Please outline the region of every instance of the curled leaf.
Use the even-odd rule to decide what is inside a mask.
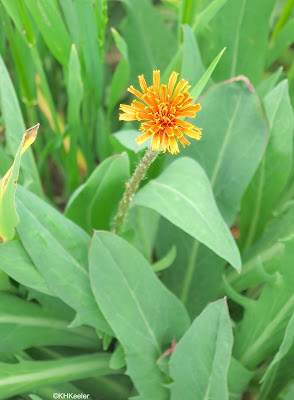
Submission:
[[[19,146],[12,166],[0,181],[0,242],[5,242],[11,240],[14,236],[15,228],[19,220],[15,207],[15,196],[16,186],[18,178],[20,166],[21,156],[36,139],[39,123],[26,131]]]

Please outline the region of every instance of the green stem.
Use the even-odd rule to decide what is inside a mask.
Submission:
[[[135,170],[134,174],[126,185],[126,188],[123,197],[120,202],[119,206],[118,211],[114,219],[113,232],[117,234],[119,231],[127,213],[132,199],[138,188],[140,183],[144,178],[146,174],[149,167],[156,158],[158,153],[149,148],[146,152],[140,163]]]

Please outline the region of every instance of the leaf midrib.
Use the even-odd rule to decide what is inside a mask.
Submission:
[[[161,355],[162,351],[161,352],[161,347],[158,342],[156,337],[151,327],[148,322],[148,319],[147,319],[135,294],[131,288],[126,277],[115,259],[109,250],[105,245],[103,245],[104,249],[112,260],[116,268],[119,272],[122,277],[123,280],[137,307],[142,318],[143,322],[147,329],[149,333],[155,348],[156,348],[158,355]]]
[[[83,272],[83,274],[87,276],[88,278],[88,274],[87,270],[82,267],[75,258],[71,255],[66,248],[62,246],[62,245],[51,233],[30,210],[30,209],[26,207],[24,203],[18,198],[18,199],[23,207],[31,217],[32,219],[36,221],[36,225],[40,225],[48,235],[49,236],[51,241],[55,244],[57,248],[61,248],[63,253],[67,255],[68,257],[77,268],[78,269]]]

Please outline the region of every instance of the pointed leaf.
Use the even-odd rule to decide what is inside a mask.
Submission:
[[[125,352],[127,367],[127,371],[140,394],[140,399],[155,399],[159,400],[168,398],[168,391],[163,385],[166,379],[155,363],[174,338],[178,340],[188,327],[189,319],[185,309],[176,297],[170,293],[158,279],[147,262],[139,252],[124,240],[108,232],[96,232],[92,240],[89,257],[91,282],[93,291],[97,301]]]
[[[268,220],[271,216],[275,202],[276,202],[285,186],[289,177],[292,165],[293,141],[294,116],[288,92],[288,83],[286,79],[273,89],[264,99],[264,107],[270,130],[270,136],[268,144],[260,165],[248,187],[242,200],[241,209],[240,232],[240,245],[243,251],[247,250],[261,235]]]
[[[228,400],[227,376],[231,355],[231,351],[233,340],[232,331],[227,306],[225,300],[221,300],[211,304],[195,319],[191,326],[177,345],[171,356],[170,363],[170,375],[173,380],[171,387],[171,400],[179,400],[183,398],[183,393],[185,393],[185,400],[205,399],[224,400]]]
[[[205,173],[199,164],[195,161],[185,157],[177,160],[167,167],[165,171],[157,178],[151,181],[142,189],[136,195],[131,205],[142,205],[153,209],[162,215],[171,222],[210,248],[217,254],[228,261],[234,268],[241,269],[241,262],[239,252],[231,234],[219,212],[214,199],[209,181]]]
[[[112,333],[96,303],[90,288],[90,283],[87,269],[88,249],[90,242],[90,237],[80,228],[46,203],[31,193],[18,186],[17,197],[17,206],[20,218],[20,222],[18,226],[18,232],[21,240],[26,250],[51,290],[67,304],[78,312],[78,322],[89,324],[108,333]]]
[[[21,156],[34,141],[37,135],[39,124],[27,130],[24,134],[21,142],[19,146],[12,166],[0,181],[0,242],[5,242],[12,239],[14,236],[16,226],[19,220],[15,207],[15,192],[20,168]]]

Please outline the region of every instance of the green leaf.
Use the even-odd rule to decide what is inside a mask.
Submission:
[[[151,266],[154,272],[159,272],[168,268],[172,265],[176,257],[177,253],[176,246],[173,245],[169,251],[167,252],[165,256]]]
[[[181,78],[188,80],[190,84],[193,88],[203,75],[205,71],[202,61],[201,56],[197,42],[193,31],[188,25],[184,25],[183,28],[184,33],[183,58],[183,62],[181,72]],[[190,67],[193,66],[193,68]]]
[[[203,127],[203,136],[200,142],[193,144],[179,154],[187,155],[199,161],[210,178],[214,194],[219,208],[226,222],[231,225],[237,215],[240,200],[261,158],[267,139],[266,125],[261,112],[257,98],[242,81],[224,85],[219,85],[213,88],[202,98],[201,102],[203,109],[197,116],[197,125]],[[162,277],[165,284],[183,301],[193,319],[210,302],[219,298],[221,278],[225,262],[210,250],[176,227],[164,221],[156,241],[157,256],[162,257],[169,249],[173,243],[177,248],[177,258],[167,272],[163,272]],[[164,162],[168,163],[172,161],[172,157],[166,156]],[[242,148],[242,157],[239,156]],[[236,278],[240,275],[235,273]]]
[[[218,299],[221,279],[225,262],[213,252],[192,237],[175,226],[165,219],[161,219],[159,227],[159,231],[156,240],[156,252],[159,258],[163,257],[169,250],[171,245],[176,246],[177,252],[175,260],[168,270],[162,272],[161,278],[164,283],[182,302],[186,307],[191,317],[194,318],[202,311],[207,304]]]
[[[126,85],[128,81],[130,72],[130,68],[128,56],[128,51],[126,42],[124,40],[114,28],[111,29],[116,46],[121,54],[122,56],[121,60],[120,60],[112,77],[111,82],[108,100],[108,108],[107,112],[109,116],[110,115],[117,103],[120,97],[122,90],[125,89]]]
[[[280,260],[284,250],[284,245],[281,241],[286,240],[294,235],[294,203],[292,202],[273,219],[267,226],[264,234],[258,242],[254,245],[244,254],[241,274],[236,274],[233,268],[229,270],[226,276],[227,281],[236,290],[240,292],[258,284],[264,282],[266,276],[259,268],[261,264],[266,274],[272,274],[279,269]]]
[[[119,344],[116,348],[111,357],[111,359],[109,365],[111,368],[115,369],[119,369],[125,367],[126,363],[125,360],[125,356],[124,352],[123,347]]]
[[[95,19],[95,12],[92,0],[75,0],[76,16],[77,14],[79,37],[80,42],[76,45],[81,56],[81,64],[84,66],[83,71],[83,79],[85,86],[85,92],[89,93],[94,100],[95,106],[100,106],[101,104],[104,84],[103,79],[103,70],[99,53],[99,49],[97,37],[97,23]]]
[[[66,209],[65,215],[80,226],[92,235],[93,229],[103,229],[108,230],[111,226],[111,220],[114,215],[125,188],[125,183],[129,178],[129,160],[127,154],[123,153],[122,155],[114,156],[103,161],[95,170],[86,182],[75,191],[70,199]]]
[[[281,65],[275,72],[271,74],[264,80],[260,82],[256,89],[258,96],[262,99],[271,91],[274,89],[274,88],[278,83],[281,77],[283,71],[283,67]]]
[[[80,119],[80,111],[83,94],[83,85],[78,54],[75,45],[72,45],[68,66],[68,78],[67,82],[68,104],[67,110],[68,132],[68,137],[64,140],[68,140],[68,153],[66,158],[68,174],[67,184],[68,186],[68,192],[71,193],[78,185],[79,172],[78,171],[78,163],[77,159],[78,155],[78,136],[82,129]]]
[[[26,12],[23,1],[12,2],[9,0],[1,0],[1,1],[17,28],[23,35],[30,45],[34,44],[36,39],[32,24]]]
[[[90,242],[90,237],[80,228],[46,203],[21,187],[18,187],[16,196],[17,202],[17,207],[20,219],[17,231],[26,250],[51,290],[67,304],[78,312],[78,317],[75,321],[76,325],[84,323],[95,327],[110,334],[112,333],[96,303],[91,291],[89,278],[87,269],[88,249]]]
[[[286,329],[284,337],[280,347],[274,358],[267,369],[262,379],[263,384],[261,390],[261,398],[265,398],[270,392],[271,394],[272,387],[275,383],[277,373],[281,362],[289,352],[294,346],[294,313],[290,320]]]
[[[0,86],[1,110],[5,125],[5,130],[6,150],[8,154],[14,157],[16,153],[25,131],[25,127],[21,111],[13,85],[5,65],[1,56],[0,57]],[[41,183],[31,149],[28,149],[27,153],[23,160],[22,167],[25,184],[34,192],[42,196],[42,192]]]
[[[3,177],[12,164],[13,161],[12,160],[5,151],[4,147],[0,144],[0,177]]]
[[[231,225],[237,214],[241,198],[253,175],[262,157],[268,138],[267,128],[258,99],[255,93],[251,92],[247,85],[242,81],[217,85],[208,92],[201,100],[202,110],[198,113],[196,122],[190,118],[188,121],[195,124],[203,129],[202,139],[198,143],[193,143],[180,154],[194,158],[201,164],[210,180],[215,198],[222,215],[227,224]],[[166,157],[166,161],[170,162],[173,157]]]
[[[45,311],[39,305],[29,302],[24,301],[17,297],[8,294],[0,293],[0,352],[5,352],[9,351],[13,352],[37,346],[68,346],[94,349],[97,348],[98,339],[93,330],[85,327],[81,328],[68,328],[69,321],[64,320],[57,316],[52,312]]]
[[[150,146],[150,140],[148,140],[141,145],[139,147],[138,145],[135,141],[135,140],[140,134],[141,133],[137,130],[133,129],[128,129],[124,130],[121,130],[114,133],[113,136],[126,148],[135,152],[136,153],[145,149]]]
[[[213,0],[207,5],[208,6],[195,16],[195,21],[193,27],[193,31],[196,35],[202,32],[203,29],[207,27],[209,23],[223,6],[226,2],[228,0]]]
[[[205,173],[201,167],[196,161],[185,157],[177,160],[167,167],[165,171],[157,178],[151,181],[135,195],[132,205],[140,205],[151,208],[156,211],[184,231],[203,243],[221,257],[225,259],[235,268],[241,269],[241,262],[239,252],[230,232],[222,218],[219,212],[214,199],[209,181]]]
[[[244,392],[250,381],[254,376],[254,372],[250,371],[247,369],[235,359],[232,356],[230,363],[228,373],[228,378],[229,400],[241,400]]]
[[[231,350],[233,342],[233,336],[227,306],[225,300],[221,300],[208,306],[194,321],[191,326],[177,345],[171,356],[170,363],[170,375],[173,380],[171,386],[171,400],[178,400],[183,398],[183,394],[185,394],[185,400],[203,399],[228,400],[227,376],[231,355]]]
[[[160,215],[149,208],[143,207],[135,207],[130,209],[125,222],[124,227],[125,238],[130,237],[127,239],[138,251],[142,253],[149,263],[152,263],[153,257],[153,252],[154,244],[156,237]]]
[[[83,96],[83,84],[81,74],[81,70],[79,58],[77,50],[73,43],[71,50],[68,62],[68,69],[69,67],[67,84],[68,102],[67,115],[68,123],[72,126],[80,126],[80,109],[81,103]]]
[[[156,361],[174,338],[179,339],[189,325],[189,318],[184,308],[177,298],[168,291],[157,278],[150,266],[141,254],[130,245],[122,239],[110,233],[97,231],[92,240],[89,257],[90,273],[92,288],[97,301],[125,352],[127,367],[127,373],[132,379],[140,395],[139,399],[168,399],[168,390],[162,385],[167,382],[164,376],[156,365]]]
[[[34,265],[19,240],[15,240],[13,241],[4,243],[0,245],[0,253],[1,257],[0,266],[1,270],[5,271],[7,274],[17,282],[28,287],[36,290],[42,293],[54,296],[53,292],[49,288],[46,282]]]
[[[197,35],[202,32],[203,28],[207,26],[210,21],[227,0],[212,0],[209,4],[204,10],[197,14],[195,18],[195,22],[192,28],[194,35]],[[163,81],[168,79],[173,70],[179,70],[181,65],[183,49],[183,44],[178,49],[173,56],[171,60],[165,69],[163,75]],[[184,36],[184,42],[186,39]]]
[[[278,59],[286,49],[290,47],[293,42],[294,38],[294,18],[292,18],[281,30],[274,40],[270,41],[268,47],[266,61],[266,65],[267,67],[271,66],[274,62],[274,61]]]
[[[293,140],[294,116],[288,93],[288,84],[285,79],[264,98],[264,107],[268,122],[270,131],[270,136],[266,151],[259,167],[246,191],[241,203],[240,240],[240,245],[243,250],[247,250],[261,235],[268,220],[271,216],[273,205],[279,197],[287,182],[291,169],[292,164]]]
[[[16,225],[18,224],[19,220],[15,207],[15,193],[18,179],[21,160],[21,156],[36,139],[39,123],[37,125],[27,130],[24,134],[21,142],[16,153],[14,161],[12,166],[0,181],[0,242],[5,242],[13,239]]]
[[[67,67],[71,48],[71,40],[69,36],[60,14],[59,14],[54,2],[49,2],[45,0],[23,0],[32,15],[41,33],[43,38],[54,57],[65,67]]]
[[[211,59],[220,48],[227,46],[227,51],[222,61],[221,67],[216,70],[213,78],[218,81],[224,80],[241,74],[247,76],[254,85],[261,80],[264,69],[267,44],[269,34],[270,26],[269,22],[271,13],[275,4],[275,0],[261,0],[257,8],[255,0],[237,0],[235,1],[227,1],[215,18],[210,22],[210,29],[214,34],[209,46],[205,43],[202,50],[206,60]]]
[[[254,368],[262,362],[267,357],[271,356],[278,348],[283,339],[285,330],[294,312],[294,296],[293,292],[294,278],[293,262],[294,252],[294,241],[292,239],[285,243],[285,254],[281,261],[281,273],[277,273],[274,278],[267,282],[258,300],[252,302],[246,307],[244,317],[236,332],[234,345],[233,354],[244,366],[250,369]]]
[[[118,373],[108,367],[110,355],[98,353],[84,356],[68,357],[60,360],[48,361],[22,361],[17,364],[0,363],[1,376],[0,377],[0,399],[4,400],[14,395],[22,393],[31,392],[41,386],[54,384],[101,375],[108,375]]]
[[[131,69],[131,82],[134,82],[138,75],[143,74],[147,80],[152,79],[152,71],[158,69],[162,71],[166,68],[168,64],[175,52],[176,48],[176,40],[173,34],[167,27],[159,14],[151,4],[150,0],[140,0],[139,2],[135,0],[120,0],[127,6],[128,12],[128,17],[124,23],[122,30],[123,36],[128,46],[129,54],[129,58]]]
[[[223,48],[223,49],[215,58],[202,76],[201,78],[193,88],[191,91],[191,95],[194,99],[198,99],[210,78],[214,70],[223,54],[226,49],[227,48]]]

